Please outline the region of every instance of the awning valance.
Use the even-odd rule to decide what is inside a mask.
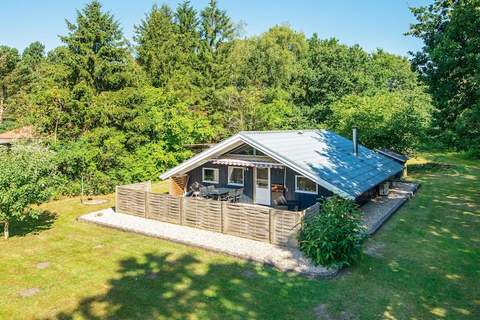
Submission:
[[[251,167],[264,168],[275,168],[282,169],[284,168],[283,164],[266,162],[252,161],[236,159],[224,158],[222,159],[216,159],[212,160],[212,164],[217,164],[233,166]]]

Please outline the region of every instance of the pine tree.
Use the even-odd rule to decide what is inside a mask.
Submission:
[[[127,86],[131,83],[128,73],[130,65],[130,58],[128,44],[122,33],[119,24],[110,13],[102,12],[101,4],[97,0],[93,0],[82,10],[77,12],[76,23],[66,21],[69,32],[66,36],[60,36],[61,40],[68,48],[66,60],[64,62],[70,70],[69,79],[72,88],[81,83],[97,92],[113,90],[118,90]]]
[[[157,6],[153,6],[150,12],[145,19],[141,21],[140,25],[135,26],[135,40],[138,44],[137,49],[137,59],[140,64],[146,71],[153,86],[158,87],[164,87],[172,76],[177,66],[179,58],[177,44],[178,39],[173,20],[173,12],[168,6],[164,5],[159,8]]]
[[[226,11],[219,9],[216,0],[210,0],[209,4],[201,13],[200,33],[201,39],[200,55],[203,63],[203,85],[208,88],[207,95],[211,95],[211,91],[225,86],[227,82],[228,76],[227,70],[225,70],[225,62],[230,50],[231,44],[231,40],[234,39],[235,31],[235,27],[231,20],[227,15]]]
[[[14,70],[17,64],[20,59],[19,54],[17,49],[4,46],[0,46],[0,125],[3,121],[3,116],[5,111],[6,105],[5,100],[7,99],[9,92],[9,77]]]

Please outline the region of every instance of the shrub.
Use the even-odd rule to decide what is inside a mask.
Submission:
[[[303,225],[298,237],[300,250],[316,265],[320,265],[329,267],[334,265],[341,267],[351,265],[361,255],[361,243],[363,236],[363,228],[360,212],[357,205],[353,201],[334,196],[325,200],[322,205],[318,214],[311,215],[304,218]]]

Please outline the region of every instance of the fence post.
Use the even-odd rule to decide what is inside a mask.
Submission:
[[[272,224],[273,216],[272,209],[269,209],[269,243],[272,243],[273,236],[272,233],[273,235]]]
[[[185,223],[185,203],[186,199],[185,197],[181,197],[180,200],[180,225],[184,225]]]
[[[119,213],[118,202],[118,186],[115,186],[115,212],[118,213]]]
[[[144,191],[145,196],[144,199],[145,203],[144,208],[145,209],[144,216],[146,218],[148,217],[149,209],[149,193],[148,191]]]
[[[220,216],[221,220],[221,233],[225,233],[224,230],[224,212],[226,208],[226,201],[222,201],[221,204]]]

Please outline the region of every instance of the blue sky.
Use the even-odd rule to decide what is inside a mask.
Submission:
[[[409,12],[408,7],[425,5],[431,2],[426,0],[316,0],[219,0],[220,7],[226,10],[235,22],[244,22],[244,36],[257,35],[276,24],[288,23],[295,29],[303,32],[308,36],[315,32],[322,38],[337,37],[343,44],[358,44],[370,52],[378,48],[401,55],[407,55],[407,51],[415,51],[423,46],[419,40],[403,35],[414,21],[413,15]],[[32,41],[40,41],[46,45],[47,49],[51,49],[61,44],[58,35],[67,33],[64,19],[74,20],[77,9],[82,8],[89,0],[29,0],[0,0],[0,44],[12,46],[22,50]],[[111,12],[120,22],[126,37],[131,39],[134,25],[140,21],[155,3],[159,4],[166,3],[173,7],[179,2],[174,0],[157,1],[149,0],[132,0],[128,1],[102,0],[105,9]],[[207,4],[208,0],[191,0],[192,5],[199,10]]]

